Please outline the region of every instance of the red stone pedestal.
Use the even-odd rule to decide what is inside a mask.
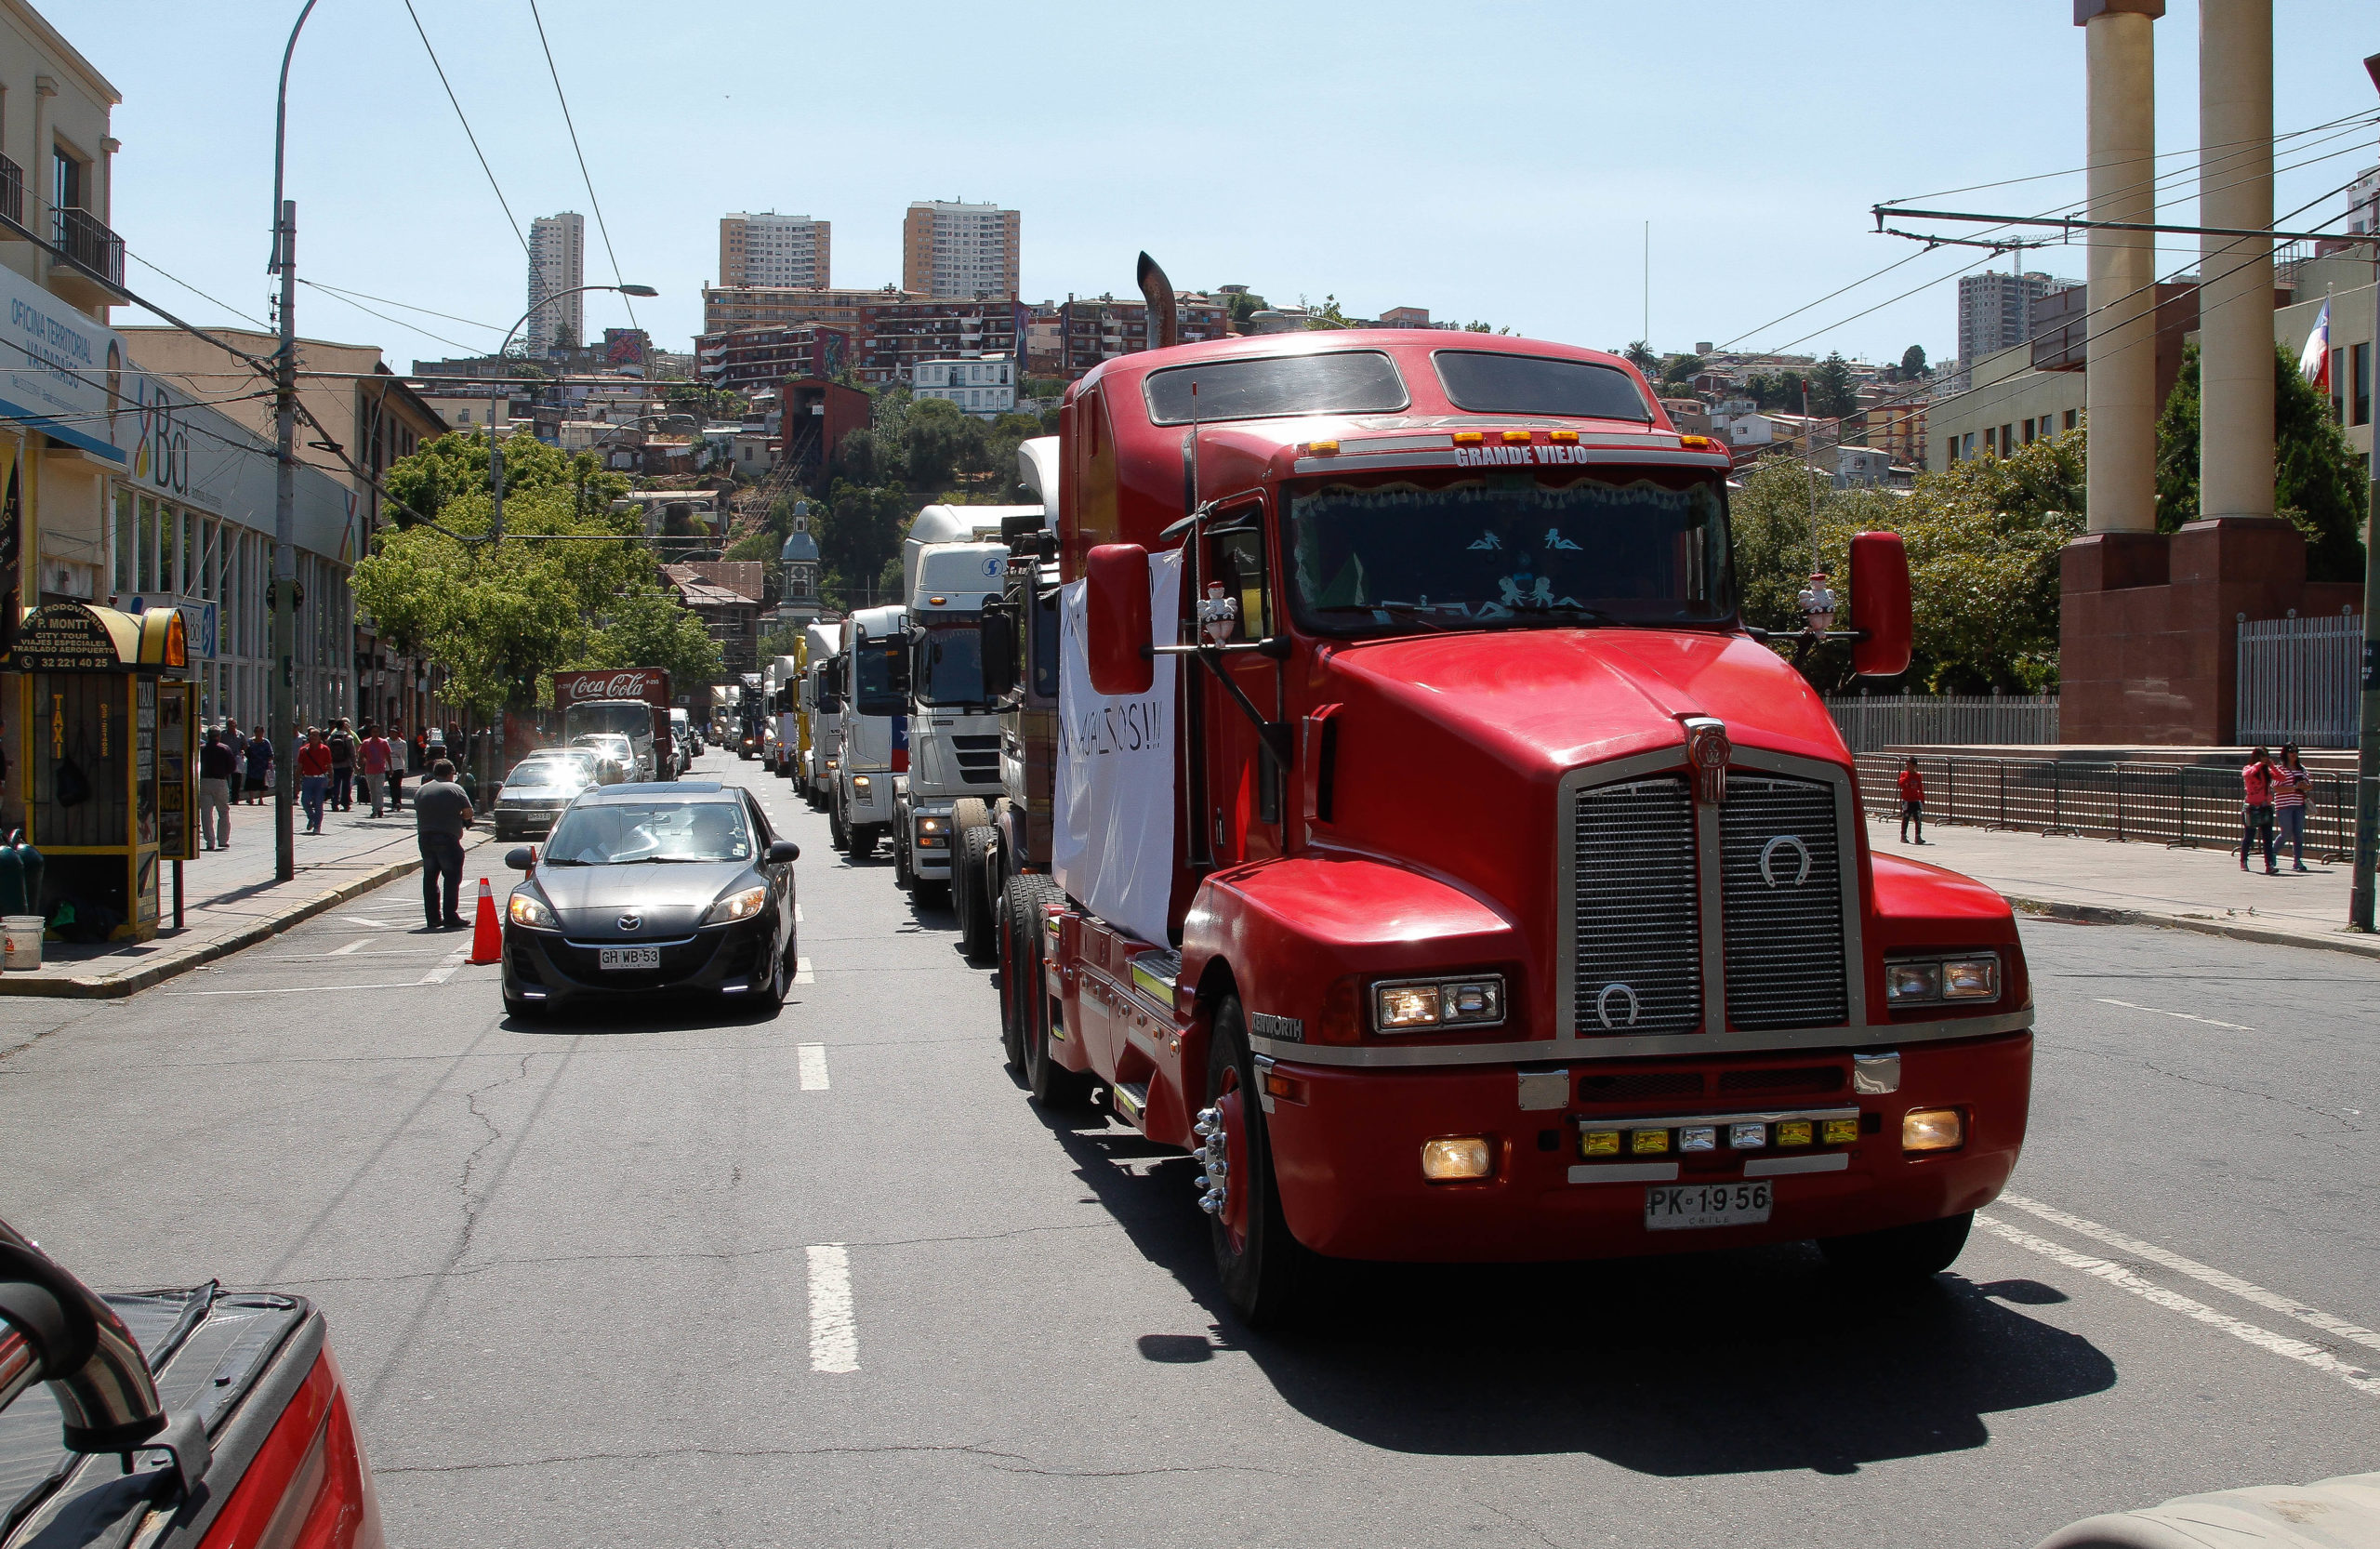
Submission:
[[[2359,585],[2307,582],[2304,539],[2287,520],[2276,517],[2229,517],[2188,523],[2175,534],[2100,534],[2070,542],[2061,554],[2060,736],[2063,743],[2227,746],[2235,740],[2238,619],[2265,620],[2288,615],[2332,614],[2361,601]]]

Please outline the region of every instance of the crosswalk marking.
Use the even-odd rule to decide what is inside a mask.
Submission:
[[[811,1361],[812,1370],[826,1373],[848,1373],[858,1370],[858,1356],[847,1249],[841,1243],[807,1247]]]
[[[809,985],[814,983],[811,960],[806,957],[797,957],[797,972],[792,982],[796,985]]]
[[[422,985],[444,984],[463,963],[470,953],[470,943],[466,941],[452,951],[418,981]]]
[[[804,1091],[826,1091],[829,1087],[825,1045],[818,1043],[803,1043],[797,1047],[800,1087]]]

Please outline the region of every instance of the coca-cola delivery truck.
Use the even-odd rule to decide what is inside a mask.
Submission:
[[[1911,1279],[1947,1266],[2016,1162],[2028,1117],[2032,1000],[2012,913],[1992,891],[1938,867],[1871,853],[1850,759],[1818,695],[1740,616],[1728,535],[1727,449],[1673,429],[1642,377],[1621,358],[1525,338],[1385,329],[1241,338],[1111,358],[1067,390],[1052,606],[1027,551],[983,633],[989,675],[1030,716],[1038,665],[1055,655],[1055,749],[1006,766],[1049,782],[1046,857],[1029,821],[1010,824],[1000,915],[1004,1029],[1036,1098],[1058,1105],[1103,1093],[1119,1121],[1198,1156],[1220,1278],[1241,1314],[1259,1323],[1290,1308],[1311,1260],[1571,1260],[1814,1238],[1848,1273]],[[1897,674],[1909,660],[1908,570],[1896,535],[1865,534],[1851,544],[1847,612],[1859,671]]]
[[[614,732],[629,736],[638,764],[632,777],[641,780],[673,779],[675,768],[669,714],[671,707],[669,676],[666,669],[638,668],[555,671],[552,675],[556,705],[562,709],[563,742],[590,732]]]

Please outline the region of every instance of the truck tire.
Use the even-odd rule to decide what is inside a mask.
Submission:
[[[891,838],[894,872],[893,880],[896,887],[904,891],[914,891],[916,880],[911,862],[911,821],[906,814],[897,808]]]
[[[830,800],[827,808],[829,822],[830,844],[837,852],[848,854],[850,850],[850,835],[843,821],[840,802]]]
[[[1025,1029],[1030,1026],[1031,1000],[1027,997],[1041,993],[1030,976],[1037,971],[1033,950],[1044,904],[1057,901],[1061,895],[1050,877],[1037,875],[1012,877],[996,905],[996,940],[999,956],[998,986],[1000,994],[1001,1037],[1008,1066],[1023,1073]]]
[[[1841,1274],[1879,1288],[1905,1287],[1923,1283],[1948,1267],[1958,1257],[1969,1234],[1974,1213],[1970,1212],[1852,1236],[1820,1239],[1818,1245],[1832,1268]]]
[[[1020,1067],[1028,1093],[1037,1105],[1051,1111],[1073,1111],[1088,1106],[1093,1083],[1089,1074],[1065,1068],[1051,1052],[1055,1011],[1047,993],[1044,971],[1048,937],[1040,926],[1040,901],[1055,894],[1054,885],[1037,878],[1049,891],[1038,894],[1019,924],[1018,1032],[1021,1047]]]
[[[954,803],[951,818],[951,832],[961,835],[972,827],[990,826],[992,819],[988,805],[979,798],[959,798]]]
[[[1279,1199],[1261,1103],[1255,1101],[1256,1073],[1246,1038],[1244,1013],[1236,994],[1228,994],[1218,1004],[1212,1021],[1208,1061],[1209,1108],[1201,1114],[1202,1126],[1211,1115],[1218,1123],[1197,1156],[1209,1170],[1204,1209],[1220,1181],[1222,1200],[1208,1211],[1217,1274],[1234,1308],[1250,1328],[1277,1327],[1294,1317],[1315,1256],[1289,1233]],[[1209,1158],[1225,1163],[1219,1181]]]
[[[846,825],[849,840],[848,854],[853,860],[866,860],[872,856],[880,834],[880,826],[869,825],[852,826]]]
[[[992,852],[997,841],[997,832],[985,825],[963,829],[952,878],[953,907],[958,917],[962,954],[973,962],[992,958],[998,948],[994,932],[988,880]]]

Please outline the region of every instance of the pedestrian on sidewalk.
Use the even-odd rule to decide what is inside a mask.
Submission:
[[[228,804],[233,806],[240,804],[244,788],[242,753],[245,747],[245,742],[234,721],[227,718],[220,731],[223,743],[232,754],[232,766],[227,780]]]
[[[1911,827],[1913,822],[1916,828],[1915,843],[1922,845],[1926,842],[1923,837],[1924,789],[1916,757],[1910,756],[1897,780],[1901,807],[1900,842],[1911,843]]]
[[[321,729],[310,726],[305,733],[305,743],[298,748],[296,758],[296,768],[298,778],[300,801],[307,817],[306,833],[322,834],[325,800],[333,768],[332,754]]]
[[[274,774],[273,747],[264,727],[260,722],[255,729],[244,750],[246,767],[245,785],[250,804],[258,804],[273,783]]]
[[[239,759],[220,728],[210,731],[199,752],[199,822],[203,851],[228,849],[231,782],[237,778]]]
[[[390,748],[388,774],[390,807],[392,812],[402,812],[403,808],[403,782],[408,770],[411,748],[400,727],[391,722],[383,731]]]
[[[465,923],[458,911],[464,856],[462,839],[476,816],[468,795],[456,781],[453,763],[442,759],[431,768],[430,778],[417,788],[415,799],[418,847],[422,857],[422,882],[425,915],[429,930],[461,928]]]
[[[2274,770],[2273,798],[2281,841],[2293,846],[2293,870],[2301,873],[2308,871],[2303,860],[2305,817],[2307,794],[2310,788],[2310,774],[2304,768],[2298,748],[2294,743],[2283,746],[2280,765]]]
[[[2251,761],[2242,770],[2244,799],[2240,862],[2241,868],[2247,871],[2252,849],[2260,834],[2267,875],[2278,875],[2274,826],[2273,790],[2276,772],[2268,749],[2261,746],[2255,748]]]
[[[331,759],[330,782],[331,805],[336,811],[350,811],[353,788],[355,741],[347,718],[341,718],[333,724],[324,738]]]
[[[384,786],[392,756],[390,745],[374,725],[367,722],[359,750],[362,776],[367,798],[371,804],[371,815],[377,818],[386,815]]]

